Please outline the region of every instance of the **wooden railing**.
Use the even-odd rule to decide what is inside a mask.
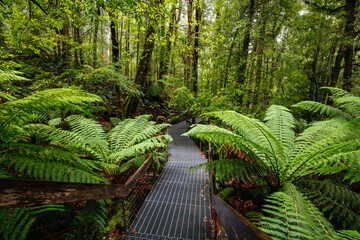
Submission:
[[[32,206],[48,204],[54,204],[87,200],[92,200],[114,198],[120,198],[128,196],[132,188],[136,185],[137,181],[141,178],[146,170],[150,167],[153,162],[153,158],[151,154],[145,161],[137,171],[129,178],[125,184],[101,184],[79,183],[60,182],[48,181],[40,181],[17,179],[0,179],[0,208],[6,208]]]

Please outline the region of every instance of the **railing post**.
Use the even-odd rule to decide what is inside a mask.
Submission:
[[[213,178],[214,174],[214,170],[211,166],[210,170],[209,175],[210,173],[210,197],[211,213],[211,217],[213,217],[213,213],[215,212],[213,205],[213,201],[214,187],[214,180]],[[212,232],[212,239],[216,240],[217,238],[217,228],[216,221],[214,218],[214,228]],[[212,160],[212,153],[211,144],[212,143],[208,142],[208,161],[211,162]]]
[[[126,208],[125,203],[126,205],[125,197],[123,197],[122,200],[123,213],[124,225],[124,232],[128,231],[127,230],[127,226],[126,215]]]
[[[152,155],[153,161],[153,180],[155,184],[157,171],[156,162],[154,160],[154,158]]]

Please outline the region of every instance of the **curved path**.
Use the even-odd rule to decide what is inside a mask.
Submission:
[[[185,172],[190,166],[200,164],[205,162],[201,155],[201,151],[190,138],[181,136],[185,131],[185,122],[182,122],[169,128],[169,134],[175,139],[170,144],[169,152],[171,156],[153,190],[148,196],[137,217],[130,227],[131,230],[129,234],[121,239],[151,239],[192,240],[200,240],[211,239],[210,208],[210,200],[208,175],[204,168],[190,174]]]

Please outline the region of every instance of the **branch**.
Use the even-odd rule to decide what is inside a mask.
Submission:
[[[42,11],[43,12],[47,15],[48,15],[45,9],[37,2],[35,1],[37,0],[30,0],[30,1],[39,7]]]
[[[340,10],[345,9],[346,6],[345,5],[338,7],[334,9],[330,9],[324,6],[320,6],[316,3],[312,2],[308,0],[303,0],[306,4],[311,5],[315,7],[319,10],[324,11],[329,14],[331,14],[335,13]]]

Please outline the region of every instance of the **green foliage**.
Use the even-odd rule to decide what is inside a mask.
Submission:
[[[0,216],[1,220],[0,224],[0,232],[2,235],[4,239],[15,240],[21,240],[25,239],[29,230],[31,226],[35,220],[35,218],[31,216],[25,208],[15,208],[11,209],[2,209],[0,212]]]
[[[81,239],[85,240],[90,239],[97,239],[102,238],[104,232],[107,225],[108,219],[109,210],[107,205],[104,200],[92,200],[87,202],[85,206],[82,210],[74,219],[72,226],[73,231],[67,234],[70,239]]]
[[[218,193],[218,196],[222,198],[222,199],[226,199],[233,191],[234,189],[232,187],[228,187],[224,189]]]
[[[0,209],[0,233],[4,240],[21,240],[26,239],[28,233],[37,216],[41,216],[41,214],[52,212],[64,212],[65,210],[63,205],[43,205],[45,206],[32,207],[24,208],[26,207],[20,208]]]

